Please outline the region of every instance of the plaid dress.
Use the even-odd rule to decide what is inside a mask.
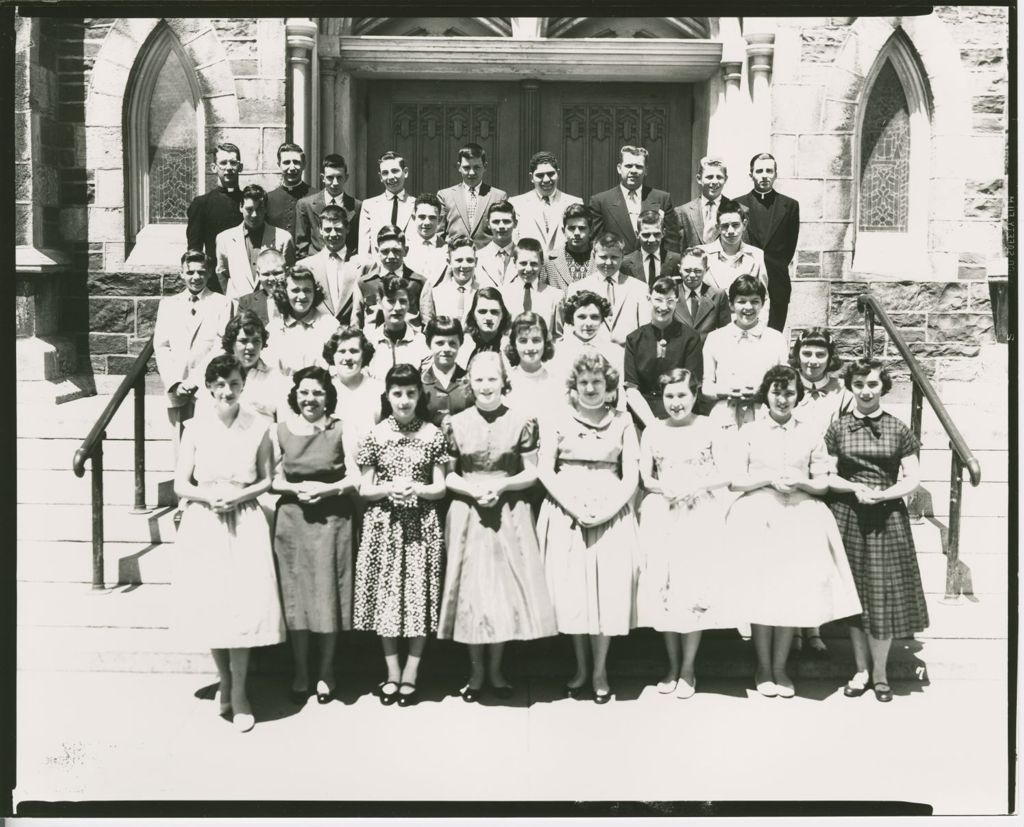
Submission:
[[[927,628],[929,621],[906,505],[902,498],[871,505],[859,504],[853,494],[843,493],[832,497],[830,505],[840,531],[863,608],[860,622],[865,631],[875,638],[903,638]],[[844,415],[830,425],[825,436],[826,449],[836,458],[838,476],[879,489],[896,484],[902,458],[914,455],[919,449],[918,440],[904,423],[884,411],[879,418],[873,419]]]

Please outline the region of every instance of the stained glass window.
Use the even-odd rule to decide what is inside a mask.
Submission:
[[[148,109],[148,223],[185,223],[187,219],[187,207],[196,193],[196,112],[185,67],[175,50],[170,49],[156,79]]]
[[[862,135],[861,153],[860,204],[859,229],[868,231],[906,232],[908,223],[910,155],[910,128],[909,109],[904,89],[891,62],[886,61],[875,81],[868,99]]]

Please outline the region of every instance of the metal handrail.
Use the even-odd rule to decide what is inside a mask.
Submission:
[[[147,364],[154,351],[152,337],[138,355],[102,412],[73,456],[72,468],[77,477],[84,476],[86,462],[90,460],[92,501],[92,588],[104,589],[103,460],[103,441],[106,437],[106,430],[130,391],[134,390],[134,413],[133,432],[134,454],[134,514],[147,512],[145,497],[145,379]]]
[[[963,591],[962,572],[959,562],[959,546],[961,515],[963,471],[967,470],[973,487],[979,486],[982,477],[980,464],[973,454],[905,340],[875,296],[870,293],[862,293],[857,300],[858,310],[864,314],[864,347],[866,356],[874,354],[874,328],[876,317],[909,368],[912,382],[911,415],[911,427],[920,445],[922,426],[923,400],[927,400],[947,435],[952,456],[950,478],[950,505],[947,541],[947,567],[945,601],[955,603]],[[912,496],[909,508],[912,516],[920,518],[922,514],[920,502]]]

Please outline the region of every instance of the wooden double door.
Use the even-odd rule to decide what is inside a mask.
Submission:
[[[513,195],[530,189],[528,158],[539,149],[553,152],[560,159],[560,189],[585,199],[618,183],[617,167],[619,147],[628,144],[642,146],[649,151],[647,183],[670,191],[676,204],[689,200],[693,173],[693,86],[680,84],[501,82],[389,81],[367,83],[366,167],[368,195],[379,191],[376,159],[389,148],[401,153],[411,167],[408,188],[411,193],[432,192],[457,183],[456,152],[465,142],[476,141],[487,151],[488,181]]]

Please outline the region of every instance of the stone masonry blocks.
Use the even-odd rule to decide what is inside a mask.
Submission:
[[[820,131],[823,99],[823,87],[814,85],[781,84],[773,86],[772,92],[773,100],[777,102],[774,107],[772,127],[773,131],[787,133],[812,133]]]
[[[798,142],[797,174],[803,178],[824,178],[849,177],[852,173],[851,137],[846,135],[799,135]]]

